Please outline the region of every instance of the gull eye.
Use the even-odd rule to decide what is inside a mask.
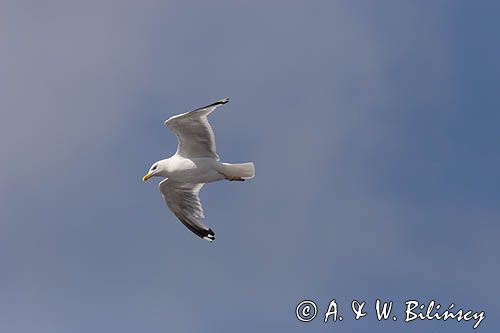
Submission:
[[[153,166],[152,170],[156,170],[157,169],[157,165]]]

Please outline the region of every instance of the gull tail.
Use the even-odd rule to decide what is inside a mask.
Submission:
[[[254,163],[250,162],[245,163],[235,164],[221,163],[221,168],[220,172],[229,180],[240,180],[253,178],[255,175],[255,170]]]

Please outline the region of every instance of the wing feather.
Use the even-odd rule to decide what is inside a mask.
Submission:
[[[215,239],[215,235],[212,229],[201,222],[204,217],[203,210],[199,197],[199,190],[203,187],[203,183],[196,184],[186,183],[178,183],[165,178],[159,185],[161,193],[165,200],[168,207],[187,228],[200,237],[205,239],[211,242]]]
[[[213,130],[208,120],[207,116],[218,107],[228,102],[229,98],[226,98],[201,108],[185,113],[174,116],[165,121],[165,126],[174,131],[179,141],[177,150],[177,154],[186,158],[207,157],[219,159],[216,150],[215,138]]]

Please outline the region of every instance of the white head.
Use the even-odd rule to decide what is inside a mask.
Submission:
[[[150,178],[156,176],[161,176],[165,177],[166,170],[166,166],[165,165],[164,160],[160,160],[162,161],[155,162],[150,168],[147,174],[143,177],[143,181],[147,181]]]

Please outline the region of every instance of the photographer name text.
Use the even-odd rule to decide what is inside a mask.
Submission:
[[[447,306],[443,306],[433,300],[428,303],[421,303],[416,300],[409,300],[404,303],[403,319],[405,323],[416,321],[445,321],[470,322],[473,329],[477,329],[485,318],[485,311],[464,310],[457,307],[452,303]],[[311,322],[321,313],[323,322],[327,323],[328,321],[335,322],[344,320],[338,304],[334,298],[322,312],[314,301],[308,300],[304,300],[298,303],[295,309],[295,315],[298,320],[302,322]],[[398,321],[398,316],[394,314],[394,302],[390,301],[382,301],[378,299],[374,302],[372,309],[376,319],[383,322],[387,320]],[[370,311],[366,301],[353,300],[350,304],[350,316],[356,320],[361,320],[366,317]]]

